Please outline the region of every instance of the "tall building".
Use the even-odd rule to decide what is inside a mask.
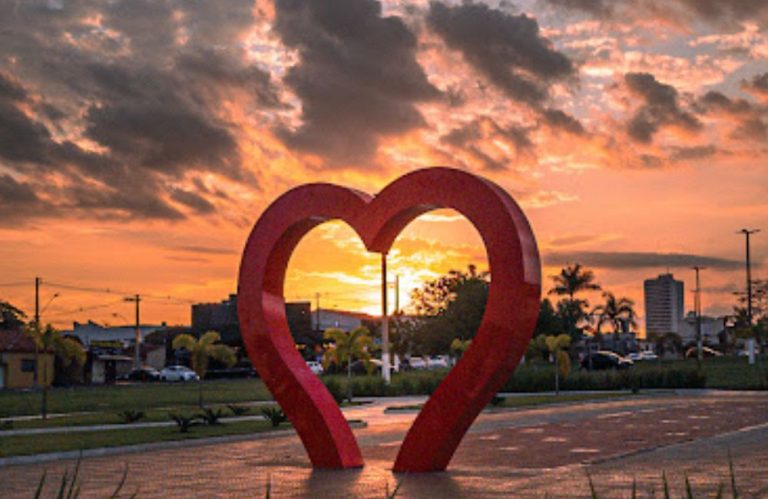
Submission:
[[[656,279],[648,279],[644,281],[644,292],[646,323],[646,335],[655,334],[680,333],[680,323],[684,315],[684,285],[682,281],[675,280],[671,273],[659,275]]]

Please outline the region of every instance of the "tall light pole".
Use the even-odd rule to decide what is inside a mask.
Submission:
[[[381,285],[382,299],[382,375],[386,384],[390,383],[389,335],[389,327],[387,299],[388,292],[387,273],[387,254],[382,252],[381,263],[381,267],[382,281]]]
[[[129,302],[135,302],[135,334],[134,357],[134,369],[141,369],[140,346],[141,341],[140,332],[140,306],[141,298],[139,294],[137,294],[132,297],[128,297],[124,298],[124,301]]]
[[[694,305],[696,317],[696,330],[697,352],[697,361],[699,368],[703,359],[702,345],[701,322],[701,308],[702,310],[701,301],[700,275],[700,271],[706,269],[706,267],[700,266],[693,266],[696,276],[696,284]]]
[[[750,328],[752,325],[752,288],[751,267],[750,244],[750,235],[761,231],[758,229],[747,229],[743,228],[739,232],[745,234],[746,250],[746,270],[747,292],[747,316]]]

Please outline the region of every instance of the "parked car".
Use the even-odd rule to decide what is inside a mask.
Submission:
[[[317,361],[306,361],[307,365],[314,374],[319,375],[323,374],[324,370],[324,369],[321,363]]]
[[[428,369],[427,362],[421,357],[411,356],[413,357],[408,358],[408,367],[415,370]]]
[[[144,382],[151,381],[156,381],[160,379],[160,372],[151,367],[145,366],[140,368],[131,370],[129,373],[120,377],[121,380],[132,381],[140,381]]]
[[[703,346],[702,349],[702,357],[720,357],[724,355],[720,352],[715,350],[709,347]],[[696,358],[698,354],[697,353],[697,347],[692,347],[685,351],[685,358]]]
[[[658,356],[654,352],[650,351],[642,351],[638,352],[629,353],[627,356],[628,359],[634,362],[640,361],[653,360],[658,360]]]
[[[428,369],[448,368],[449,366],[448,358],[446,356],[439,355],[435,356],[431,356],[427,358]]]
[[[160,371],[160,380],[165,381],[195,381],[199,380],[199,376],[192,370],[186,366],[176,365],[166,367]]]
[[[584,357],[581,362],[581,367],[584,369],[600,370],[613,369],[627,369],[633,366],[634,362],[627,358],[621,356],[614,352],[608,351],[598,351]]]

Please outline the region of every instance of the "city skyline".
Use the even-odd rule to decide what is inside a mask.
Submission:
[[[686,310],[693,304],[693,265],[702,265],[703,313],[716,316],[729,312],[745,285],[743,228],[764,228],[768,203],[768,8],[759,1],[728,4],[713,1],[567,2],[556,0],[474,3],[344,1],[340,2],[234,2],[227,5],[162,2],[150,6],[117,2],[0,2],[0,262],[0,298],[33,312],[33,278],[43,277],[43,321],[62,326],[89,319],[119,323],[133,321],[133,307],[118,290],[155,297],[142,302],[142,322],[189,323],[189,303],[219,301],[235,290],[240,253],[251,226],[274,197],[303,182],[334,182],[374,193],[406,171],[437,164],[462,168],[487,177],[509,191],[528,215],[541,250],[545,292],[561,266],[578,262],[594,270],[603,288],[632,299],[643,317],[642,280],[670,271],[686,284]],[[286,298],[312,300],[321,292],[321,305],[376,313],[379,308],[379,256],[365,254],[352,230],[336,222],[315,228],[301,243],[288,269]],[[401,235],[390,257],[390,275],[400,274],[403,304],[412,288],[451,269],[486,265],[482,243],[469,223],[447,210],[423,215]],[[752,238],[753,278],[764,278],[768,238],[760,233]],[[47,286],[47,282],[101,290],[93,292]],[[599,292],[588,295],[593,306],[600,302]]]

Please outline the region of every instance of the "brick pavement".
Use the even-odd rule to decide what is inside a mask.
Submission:
[[[85,459],[82,465],[84,497],[103,497],[109,495],[127,463],[130,469],[126,489],[131,492],[138,488],[141,497],[260,497],[270,476],[273,497],[382,497],[386,485],[404,479],[400,497],[589,497],[586,475],[588,469],[602,497],[627,497],[635,476],[641,496],[650,497],[652,489],[660,498],[662,469],[669,473],[671,486],[682,492],[682,472],[688,473],[696,491],[713,492],[727,477],[727,451],[732,451],[741,492],[768,498],[768,393],[706,393],[693,395],[637,397],[619,401],[486,413],[481,416],[458,450],[447,472],[394,478],[390,469],[400,442],[412,416],[374,417],[377,423],[357,433],[367,465],[362,470],[338,471],[313,471],[295,434],[263,440]],[[43,470],[48,468],[51,483],[55,483],[65,468],[72,468],[72,461],[0,468],[0,497],[30,497]]]

